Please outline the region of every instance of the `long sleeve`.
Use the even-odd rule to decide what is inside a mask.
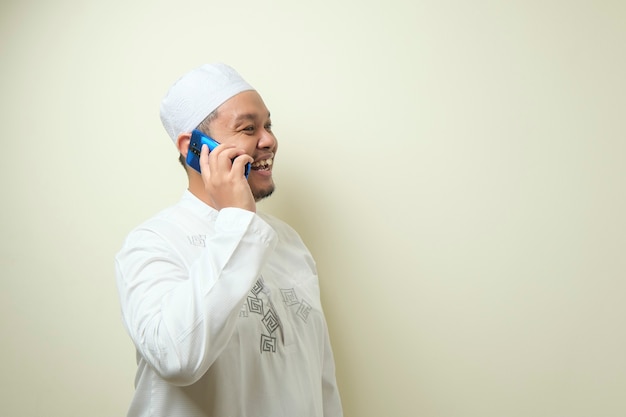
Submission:
[[[253,285],[276,244],[276,234],[269,225],[253,213],[238,209],[225,209],[220,211],[215,220],[204,234],[188,236],[164,227],[140,227],[130,234],[116,258],[116,275],[125,325],[140,354],[162,378],[173,384],[182,386],[192,384],[203,375],[225,347],[234,331],[237,317],[245,296]],[[189,240],[192,245],[182,246],[184,240]],[[187,254],[181,247],[189,249]]]
[[[324,353],[322,367],[322,396],[324,417],[343,417],[343,410],[335,374],[335,366],[334,357],[331,346],[327,328],[326,327],[324,342]]]

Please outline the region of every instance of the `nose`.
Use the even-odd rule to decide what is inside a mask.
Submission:
[[[261,149],[273,149],[276,147],[277,141],[276,137],[274,135],[270,130],[265,129],[264,128],[257,144],[257,147]]]

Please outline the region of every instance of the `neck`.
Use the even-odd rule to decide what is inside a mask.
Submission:
[[[209,198],[205,190],[201,175],[195,172],[188,172],[188,189],[193,195],[206,204],[214,208],[215,207]]]

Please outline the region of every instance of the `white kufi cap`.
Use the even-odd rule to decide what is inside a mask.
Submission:
[[[244,91],[255,90],[234,69],[227,65],[220,63],[206,64],[185,74],[171,87],[167,94],[161,102],[160,113],[161,120],[165,129],[175,143],[180,134],[190,132],[195,128],[212,112],[230,98]]]

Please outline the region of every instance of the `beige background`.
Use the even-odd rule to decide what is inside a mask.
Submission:
[[[626,7],[624,1],[411,1],[156,1],[2,0],[0,4],[0,113],[2,133],[2,184],[0,321],[1,331],[0,416],[103,417],[124,415],[133,390],[134,350],[121,325],[112,259],[129,229],[180,197],[186,180],[158,117],[159,100],[180,74],[205,62],[224,61],[236,67],[266,98],[281,145],[276,165],[277,194],[260,207],[289,221],[300,233],[317,259],[347,417],[415,416],[436,417],[609,417],[626,415],[626,255],[626,117]]]

